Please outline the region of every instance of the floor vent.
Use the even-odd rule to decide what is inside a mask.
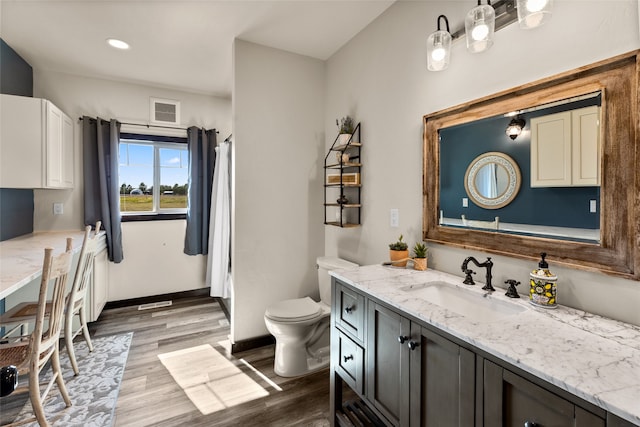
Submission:
[[[168,301],[163,301],[151,303],[143,304],[138,306],[138,310],[145,310],[158,308],[171,306],[172,305],[172,301],[170,300]]]

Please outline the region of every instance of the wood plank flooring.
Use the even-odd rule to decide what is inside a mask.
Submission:
[[[329,371],[325,369],[314,374],[296,378],[281,378],[273,373],[274,345],[267,346],[232,355],[228,351],[228,337],[230,330],[222,309],[214,298],[200,297],[173,299],[173,306],[141,311],[137,311],[137,306],[105,310],[98,321],[91,325],[92,335],[99,336],[123,333],[133,331],[133,338],[117,404],[115,426],[139,427],[149,426],[329,426]],[[231,376],[240,371],[261,388],[266,396],[255,399],[208,414],[203,414],[187,395],[157,356],[207,344],[231,362],[225,366]],[[230,386],[229,390],[215,393],[243,395],[241,387]],[[189,362],[193,371],[197,373],[201,364],[197,362]],[[218,377],[222,374],[217,370],[214,376]],[[211,377],[213,373],[202,372]]]

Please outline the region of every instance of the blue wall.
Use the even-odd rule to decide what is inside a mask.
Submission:
[[[34,198],[33,189],[10,189],[0,188],[0,242],[8,239],[33,232]],[[32,67],[25,61],[8,45],[0,38],[0,93],[6,94],[33,97],[33,76]],[[3,141],[4,144],[11,143],[7,141]]]
[[[444,217],[460,219],[463,213],[468,219],[492,221],[498,215],[501,222],[593,229],[599,229],[599,213],[589,213],[589,200],[597,200],[597,211],[600,211],[600,187],[564,187],[530,188],[530,118],[593,105],[601,105],[599,97],[520,115],[526,122],[524,132],[513,141],[504,133],[511,118],[499,116],[440,130],[440,178],[440,208],[443,212]],[[462,208],[462,198],[468,197],[464,185],[464,177],[468,166],[479,155],[491,151],[497,151],[507,154],[515,160],[521,172],[522,182],[519,193],[510,204],[502,208],[491,210],[480,208],[469,199],[469,208]]]

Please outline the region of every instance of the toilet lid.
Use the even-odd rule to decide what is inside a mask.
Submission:
[[[278,321],[298,321],[309,320],[319,316],[322,312],[322,308],[319,304],[309,297],[302,298],[286,300],[273,304],[266,309],[265,314],[268,318]]]

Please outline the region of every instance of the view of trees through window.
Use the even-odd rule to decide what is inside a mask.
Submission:
[[[166,143],[150,141],[128,140],[120,140],[119,152],[120,211],[124,213],[165,212],[185,212],[187,207],[188,181],[188,153],[186,144]]]

